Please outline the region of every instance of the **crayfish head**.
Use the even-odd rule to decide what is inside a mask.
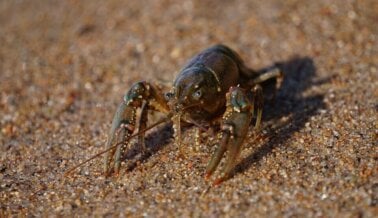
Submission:
[[[172,89],[165,96],[171,111],[174,113],[182,113],[187,112],[187,114],[193,118],[197,117],[202,119],[206,117],[198,117],[200,116],[206,116],[213,113],[219,109],[219,106],[223,99],[219,92],[213,76],[206,71],[199,68],[196,68],[192,70],[186,70],[179,74],[175,81]]]

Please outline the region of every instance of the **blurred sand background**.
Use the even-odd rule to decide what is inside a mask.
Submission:
[[[236,216],[257,217],[373,217],[378,214],[378,170],[377,165],[378,115],[378,25],[378,2],[373,0],[305,1],[252,0],[220,1],[200,0],[170,1],[166,0],[110,1],[46,1],[2,0],[0,7],[0,217],[19,215],[93,216],[200,217]],[[113,114],[124,93],[134,82],[142,80],[170,83],[189,57],[216,43],[223,43],[236,50],[250,67],[257,69],[269,66],[275,62],[281,62],[286,76],[274,102],[266,102],[264,113],[263,132],[256,136],[251,128],[233,177],[218,187],[210,189],[207,194],[202,194],[208,185],[203,178],[204,170],[214,147],[207,139],[200,148],[193,145],[194,128],[189,128],[184,134],[187,155],[185,159],[177,158],[177,148],[172,145],[172,130],[168,125],[151,130],[147,141],[150,154],[135,165],[124,164],[120,178],[105,178],[102,174],[102,158],[97,159],[75,171],[70,178],[63,179],[62,174],[69,168],[103,149]],[[132,163],[136,153],[129,152],[127,163]]]

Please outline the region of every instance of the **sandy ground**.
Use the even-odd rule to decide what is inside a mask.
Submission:
[[[378,214],[378,170],[377,166],[378,104],[378,41],[377,36],[378,4],[375,0],[305,1],[253,1],[243,0],[233,1],[148,1],[144,0],[134,1],[24,1],[2,0],[0,7],[0,217],[19,215],[121,216],[174,217],[178,215],[186,217],[250,216],[257,217],[372,217]],[[169,84],[186,61],[197,52],[216,43],[223,43],[237,50],[248,65],[257,70],[277,62],[282,62],[285,78],[274,102],[265,104],[263,132],[256,135],[251,128],[233,177],[218,187],[207,190],[209,185],[203,178],[204,170],[214,147],[206,138],[202,146],[196,147],[193,143],[194,128],[189,128],[184,134],[186,157],[181,160],[172,141],[172,130],[168,125],[152,129],[147,140],[149,154],[135,165],[136,152],[130,151],[119,178],[105,178],[102,174],[102,159],[98,158],[77,170],[68,179],[61,176],[66,170],[102,150],[113,114],[123,95],[133,82],[141,80],[155,81]]]

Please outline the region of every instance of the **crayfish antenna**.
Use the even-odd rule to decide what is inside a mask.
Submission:
[[[96,154],[82,162],[74,166],[68,170],[63,174],[65,178],[66,177],[69,176],[73,171],[87,163],[96,158],[112,150],[114,150],[120,145],[124,143],[122,142],[121,142],[109,147],[102,151]],[[170,121],[171,117],[172,116],[168,116],[160,120],[148,127],[142,130],[137,133],[130,136],[125,139],[125,140],[129,140],[151,129],[163,123]]]

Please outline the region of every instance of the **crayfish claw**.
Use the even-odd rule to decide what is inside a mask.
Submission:
[[[109,175],[113,172],[118,174],[120,166],[122,154],[123,154],[127,145],[126,139],[130,137],[134,130],[136,113],[136,108],[133,107],[124,102],[122,102],[118,108],[114,116],[111,129],[109,133],[108,138],[106,145],[106,150],[112,146],[117,142],[117,146],[113,149],[106,153],[104,161],[104,171],[105,175]]]
[[[146,82],[136,82],[125,95],[114,116],[106,145],[106,149],[109,149],[105,156],[104,163],[104,171],[105,175],[109,175],[112,173],[119,174],[122,157],[126,150],[130,139],[134,136],[138,136],[139,142],[142,152],[145,152],[144,132],[153,126],[147,127],[148,113],[150,106],[154,107],[154,108],[163,112],[166,112],[168,107],[160,94],[157,88]],[[136,112],[139,107],[141,110],[141,115],[139,120],[137,134],[133,135],[136,124]],[[155,125],[167,121],[163,120],[153,124]]]
[[[254,115],[254,109],[257,108],[257,114],[256,127],[258,128],[261,122],[262,110],[262,96],[261,87],[257,86],[251,90],[253,93],[253,98],[251,98],[247,95],[247,91],[239,87],[231,87],[229,93],[227,93],[227,106],[226,111],[223,117],[222,126],[222,132],[219,138],[221,139],[220,145],[216,150],[211,159],[206,169],[205,176],[208,179],[216,169],[227,150],[228,152],[227,159],[219,177],[216,178],[213,183],[214,186],[218,185],[229,178],[234,167],[241,150],[241,147],[248,131],[249,125]]]

